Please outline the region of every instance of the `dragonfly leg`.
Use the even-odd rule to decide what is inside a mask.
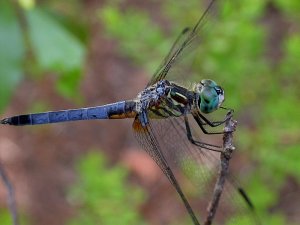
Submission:
[[[193,112],[192,114],[197,123],[203,132],[204,133],[209,135],[214,134],[223,134],[229,132],[233,132],[231,131],[210,132],[208,131],[203,127],[206,125],[210,126],[211,127],[215,127],[219,126],[223,124],[231,118],[233,111],[233,110],[228,111],[230,112],[225,118],[224,120],[220,121],[211,121],[201,114],[202,113],[197,112]]]
[[[193,117],[197,123],[204,134],[212,135],[215,134],[224,134],[224,131],[215,132],[211,132],[205,129],[204,125],[208,125],[212,127],[216,127],[217,126],[212,126],[213,124],[213,122],[209,121],[207,118],[203,117],[208,121],[210,122],[208,124],[205,120],[206,123],[205,124],[202,120],[201,121],[202,117],[199,117],[199,114],[195,115],[196,114],[192,114],[193,116]],[[224,122],[222,121],[219,122],[223,122],[221,124]],[[220,125],[219,123],[218,126]]]
[[[219,107],[221,108],[228,111],[229,113],[224,120],[220,121],[211,121],[204,116],[199,112],[194,113],[193,115],[194,117],[197,116],[201,118],[204,122],[201,122],[202,125],[207,125],[211,127],[216,127],[221,125],[225,123],[232,115],[234,111],[235,110],[223,107]]]
[[[223,124],[227,121],[229,117],[225,118],[224,120],[215,122],[211,121],[201,114],[202,113],[196,112],[198,113],[193,113],[194,118],[196,117],[200,118],[199,117],[205,122],[204,124],[201,120],[201,124],[204,125],[209,125],[211,127],[215,127],[219,126]]]
[[[188,117],[185,115],[184,117],[188,140],[193,144],[199,147],[204,148],[208,150],[219,152],[223,152],[221,146],[214,145],[212,144],[204,143],[200,141],[195,140],[192,135],[191,129],[189,124]]]
[[[212,121],[211,123],[215,126],[217,126],[221,125],[224,121]],[[204,122],[201,124],[204,126],[208,126],[206,125],[210,126],[208,123]]]
[[[148,115],[147,116],[147,112],[148,111],[144,110],[138,115],[138,117],[140,121],[142,126],[145,127],[146,127],[149,122]]]

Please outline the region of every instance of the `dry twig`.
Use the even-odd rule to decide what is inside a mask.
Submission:
[[[3,166],[0,161],[0,178],[2,181],[7,190],[8,193],[7,198],[8,206],[12,217],[13,225],[17,225],[19,224],[18,220],[18,216],[16,204],[14,190],[12,185],[7,175]]]
[[[233,131],[234,133],[236,127],[237,121],[233,120],[232,117],[232,112],[230,111],[226,116],[227,120],[225,124],[224,130],[225,132],[223,136],[223,151],[220,156],[220,166],[219,175],[214,188],[213,196],[208,208],[208,212],[206,220],[204,224],[207,225],[211,225],[217,210],[220,198],[223,191],[226,179],[229,169],[229,162],[231,158],[231,156],[235,148],[234,147],[232,143],[233,141]]]

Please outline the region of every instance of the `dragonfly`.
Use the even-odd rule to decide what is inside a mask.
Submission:
[[[198,44],[201,37],[200,33],[214,7],[216,0],[212,0],[193,28],[185,28],[175,41],[170,50],[144,89],[133,99],[92,107],[18,115],[2,119],[0,123],[4,125],[12,125],[16,126],[49,124],[85,120],[120,119],[133,118],[132,130],[137,140],[142,147],[152,158],[160,168],[178,193],[194,225],[200,225],[197,213],[203,218],[205,213],[200,210],[196,213],[176,177],[177,171],[181,172],[189,180],[202,192],[201,199],[206,199],[212,192],[212,186],[219,162],[219,155],[223,147],[209,143],[203,139],[195,129],[199,129],[203,133],[209,135],[220,134],[224,131],[211,132],[207,127],[219,127],[227,120],[215,121],[208,120],[207,115],[219,109],[230,110],[222,106],[224,99],[224,89],[214,81],[206,78],[187,87],[172,81],[173,71],[179,64],[178,63],[191,47]],[[228,179],[225,190],[224,197],[221,201],[218,211],[223,218],[221,212],[231,211],[226,200],[238,199],[236,209],[240,211],[246,208],[253,212],[253,205],[246,194],[232,179]],[[182,79],[186,79],[183,74]]]

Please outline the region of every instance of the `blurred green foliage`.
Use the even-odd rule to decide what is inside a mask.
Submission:
[[[72,225],[79,225],[84,224],[89,225],[98,224],[113,225],[117,224],[132,225],[141,225],[145,224],[140,216],[138,207],[142,202],[144,198],[144,195],[140,189],[127,183],[128,175],[128,171],[122,166],[116,166],[109,168],[105,160],[104,156],[96,152],[91,152],[81,158],[77,165],[78,180],[76,184],[71,187],[69,198],[71,204],[75,206],[78,210],[78,215],[70,220],[67,224]]]
[[[1,50],[0,55],[0,74],[2,82],[2,87],[0,93],[0,109],[3,110],[20,81],[24,78],[24,74],[33,75],[36,77],[45,76],[46,72],[54,73],[58,77],[56,87],[59,93],[65,97],[80,100],[80,95],[78,90],[85,60],[85,47],[83,42],[79,40],[76,33],[72,32],[61,21],[68,21],[63,19],[63,14],[59,17],[51,12],[45,2],[45,5],[36,5],[34,8],[34,4],[27,1],[19,1],[23,4],[18,5],[12,1],[0,1],[0,46]]]
[[[0,77],[1,81],[0,98],[0,109],[3,109],[9,102],[11,96],[19,83],[23,77],[22,64],[25,56],[24,43],[22,37],[21,29],[20,25],[17,20],[16,15],[11,5],[6,1],[1,1],[0,4],[0,50]]]
[[[220,1],[218,17],[209,21],[202,34],[202,42],[195,55],[194,71],[202,78],[213,78],[224,87],[226,94],[226,106],[234,108],[240,125],[236,134],[237,149],[257,165],[251,172],[253,175],[247,183],[247,188],[265,224],[288,224],[288,220],[282,211],[274,210],[268,215],[268,210],[277,207],[285,183],[291,179],[300,182],[300,154],[299,150],[300,134],[299,100],[300,94],[300,28],[300,0],[239,0]],[[18,6],[9,1],[0,1],[0,76],[1,80],[0,101],[1,111],[8,104],[10,98],[25,74],[37,79],[50,72],[58,77],[56,87],[63,96],[71,98],[78,97],[78,89],[84,65],[88,35],[84,17],[78,16],[83,1],[73,0],[67,3],[59,1],[44,1],[39,4],[29,4],[30,7]],[[107,37],[114,38],[118,45],[121,54],[135,62],[137,66],[142,67],[151,75],[168,51],[177,34],[187,25],[193,25],[205,8],[199,0],[179,1],[168,0],[161,2],[161,14],[167,27],[161,27],[158,22],[154,22],[150,13],[130,6],[124,7],[124,2],[120,0],[106,3],[98,10],[98,16],[105,29]],[[70,224],[95,223],[99,217],[108,224],[118,224],[115,220],[122,219],[122,224],[142,224],[136,212],[136,205],[140,200],[139,194],[127,196],[128,188],[125,184],[126,172],[119,168],[108,171],[104,168],[105,163],[100,156],[92,155],[85,158],[79,165],[80,182],[72,189],[70,198],[72,203],[80,208],[79,217],[71,221]],[[273,46],[270,40],[268,26],[273,26],[265,21],[265,15],[270,4],[278,10],[282,20],[287,22],[292,29],[286,31],[279,46]],[[277,61],[267,54],[273,48],[282,52],[281,58]],[[133,208],[128,205],[129,197],[134,199]],[[21,13],[17,13],[16,7],[19,7]],[[118,218],[114,213],[118,208]],[[98,207],[105,204],[106,208]],[[63,4],[69,4],[68,8]],[[110,185],[116,185],[112,189]]]
[[[9,210],[7,209],[0,209],[0,217],[1,225],[12,225],[13,223],[11,216],[11,214]],[[32,224],[29,219],[28,217],[27,219],[27,215],[24,214],[20,215],[19,216],[18,221],[19,219],[19,224],[25,225],[29,225]]]
[[[26,16],[28,28],[28,32],[29,40],[32,46],[32,50],[36,59],[36,63],[41,71],[52,71],[57,73],[60,77],[57,87],[61,94],[69,97],[73,96],[74,88],[78,87],[82,70],[82,65],[84,61],[84,48],[77,38],[69,32],[51,16],[41,9],[36,8],[31,10],[26,11]],[[43,73],[39,73],[39,75],[43,75]]]
[[[0,210],[0,220],[2,225],[11,225],[12,223],[11,215],[9,211],[7,210]]]

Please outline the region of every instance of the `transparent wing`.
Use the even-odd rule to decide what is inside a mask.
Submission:
[[[147,87],[152,85],[153,84],[154,84],[160,80],[164,79],[166,77],[167,73],[165,73],[164,77],[162,74],[164,69],[171,60],[174,55],[182,45],[183,44],[185,40],[187,40],[191,30],[191,28],[187,27],[182,30],[182,31],[176,39],[168,53],[163,60],[160,65],[155,72],[151,78],[147,85]],[[174,62],[175,65],[175,61],[178,61],[178,57]],[[176,56],[179,57],[179,56],[180,55]]]
[[[189,191],[187,194],[189,202],[194,202],[191,206],[197,216],[199,216],[201,225],[205,219],[207,212],[206,210],[211,199],[215,182],[217,178],[220,160],[219,153],[197,147],[190,143],[186,135],[184,120],[182,117],[176,118],[150,120],[149,130],[143,133],[134,128],[137,139],[142,146],[158,164],[167,176],[164,166],[159,158],[163,158],[164,164],[171,169],[173,175],[181,182],[177,182],[185,191],[187,186]],[[258,224],[250,207],[238,188],[231,182],[227,181],[224,191],[222,195],[215,219],[213,224],[237,224],[241,225],[246,224]],[[201,136],[195,132],[193,132],[194,137],[201,141]],[[148,140],[155,140],[155,145]]]
[[[182,200],[192,220],[195,225],[200,225],[197,218],[194,213],[193,210],[183,192],[173,172],[170,168],[166,159],[165,158],[164,154],[161,150],[158,140],[155,136],[155,134],[152,129],[151,124],[150,124],[145,127],[143,127],[138,118],[137,116],[133,124],[133,130],[136,137],[139,143],[153,159],[161,169],[163,172],[167,177],[178,193]]]
[[[195,49],[194,47],[198,45],[200,41],[200,32],[206,23],[210,13],[215,12],[214,8],[216,0],[211,0],[207,8],[196,24],[192,29],[188,28],[183,29],[183,30],[177,38],[171,48],[169,52],[160,65],[152,77],[147,85],[147,87],[154,84],[159,81],[166,78],[168,75],[168,79],[173,81],[178,79],[176,78],[172,79],[172,75],[176,76],[176,72],[175,65],[181,60],[182,56],[186,55]],[[184,76],[180,79],[185,80]],[[174,70],[174,73],[170,72]]]

